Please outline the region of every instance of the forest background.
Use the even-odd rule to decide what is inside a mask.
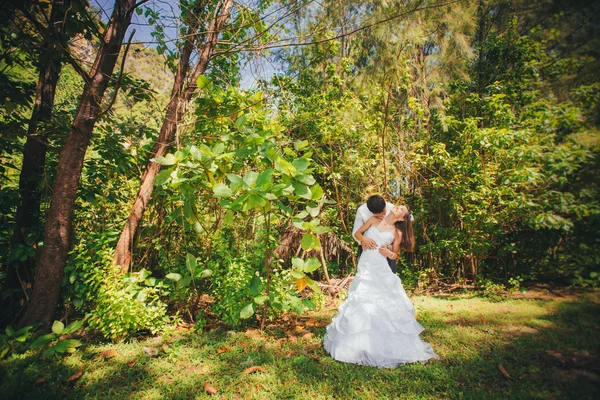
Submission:
[[[117,342],[143,331],[158,333],[182,318],[201,327],[211,315],[232,327],[246,324],[263,326],[270,318],[317,307],[323,302],[322,284],[354,272],[357,248],[351,234],[355,210],[371,194],[380,193],[393,203],[409,205],[415,217],[416,250],[402,255],[398,270],[405,286],[418,291],[464,288],[496,292],[546,281],[586,288],[599,286],[600,229],[598,132],[600,108],[598,1],[535,0],[379,1],[180,1],[178,8],[163,2],[117,0],[105,15],[84,0],[10,1],[3,3],[0,14],[0,270],[2,325],[21,326],[85,319],[89,329]],[[131,40],[133,14],[146,17],[153,43]],[[241,83],[251,64],[271,70],[264,79]],[[207,295],[212,300],[209,310],[198,306]]]

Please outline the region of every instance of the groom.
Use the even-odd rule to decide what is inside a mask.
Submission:
[[[374,216],[381,219],[387,215],[394,205],[385,201],[383,197],[379,195],[372,195],[367,200],[366,204],[361,205],[357,210],[352,233],[353,238],[355,233],[367,220]],[[365,237],[361,243],[355,237],[355,239],[359,245],[359,255],[361,254],[363,249],[374,249],[378,247],[375,241],[369,238]],[[392,260],[388,258],[387,261],[393,273],[396,274],[396,260]]]

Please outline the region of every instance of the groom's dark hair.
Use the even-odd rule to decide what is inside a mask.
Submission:
[[[378,195],[371,195],[367,200],[367,206],[370,212],[374,214],[378,214],[382,212],[385,209],[386,205],[385,199],[382,196]]]

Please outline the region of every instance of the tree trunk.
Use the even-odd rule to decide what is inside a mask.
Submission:
[[[42,132],[38,130],[40,122],[51,120],[54,103],[56,87],[62,67],[62,62],[56,62],[52,56],[54,46],[49,44],[55,38],[62,33],[63,23],[56,24],[60,6],[65,0],[56,0],[53,5],[50,18],[50,37],[45,40],[46,46],[44,53],[45,60],[41,66],[32,115],[29,122],[26,141],[23,151],[23,160],[19,182],[19,194],[20,198],[15,217],[15,226],[12,243],[13,247],[20,246],[31,246],[27,241],[27,237],[35,232],[40,223],[40,211],[41,195],[40,188],[45,168],[46,153],[48,145],[48,132]],[[8,268],[5,284],[5,288],[14,291],[22,291],[23,296],[27,299],[33,280],[35,268],[35,258],[31,257],[22,262],[16,262]]]
[[[486,26],[486,9],[485,0],[479,0],[478,9],[478,19],[477,40],[478,54],[477,77],[477,90],[480,101],[479,104],[479,111],[481,119],[480,122],[480,127],[484,127],[483,99],[486,84],[484,74],[484,69],[485,55],[483,46],[486,38],[485,32]]]
[[[190,56],[194,45],[194,35],[188,34],[188,39],[185,43],[179,63],[166,115],[157,140],[154,144],[150,159],[165,155],[175,138],[178,125],[183,117],[185,109],[196,89],[196,78],[205,72],[217,42],[218,37],[229,14],[232,4],[232,0],[223,0],[220,10],[212,21],[205,41],[202,47],[193,73],[188,78]],[[142,177],[139,190],[116,247],[114,260],[115,264],[121,266],[123,273],[128,272],[131,264],[135,236],[144,212],[150,199],[153,190],[154,180],[162,165],[148,160],[145,171]],[[184,84],[187,80],[188,84],[184,91]]]
[[[90,73],[90,81],[85,86],[73,124],[68,134],[66,142],[59,156],[58,166],[45,228],[44,246],[41,251],[37,274],[30,302],[24,315],[20,322],[21,326],[40,322],[45,326],[49,326],[53,320],[60,294],[64,268],[67,258],[72,227],[73,209],[83,165],[85,154],[90,141],[96,120],[101,111],[100,106],[118,57],[125,33],[130,24],[135,5],[135,0],[116,0],[112,15],[103,40]]]

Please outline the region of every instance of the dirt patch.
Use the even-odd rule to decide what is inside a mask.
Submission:
[[[521,299],[548,300],[575,300],[585,295],[594,298],[596,302],[600,303],[600,290],[591,288],[559,287],[547,284],[536,284],[525,288],[525,292],[516,291],[511,293],[507,293],[506,296],[510,298]]]
[[[540,332],[537,329],[525,326],[511,326],[506,328],[506,332],[514,334],[536,334]]]

